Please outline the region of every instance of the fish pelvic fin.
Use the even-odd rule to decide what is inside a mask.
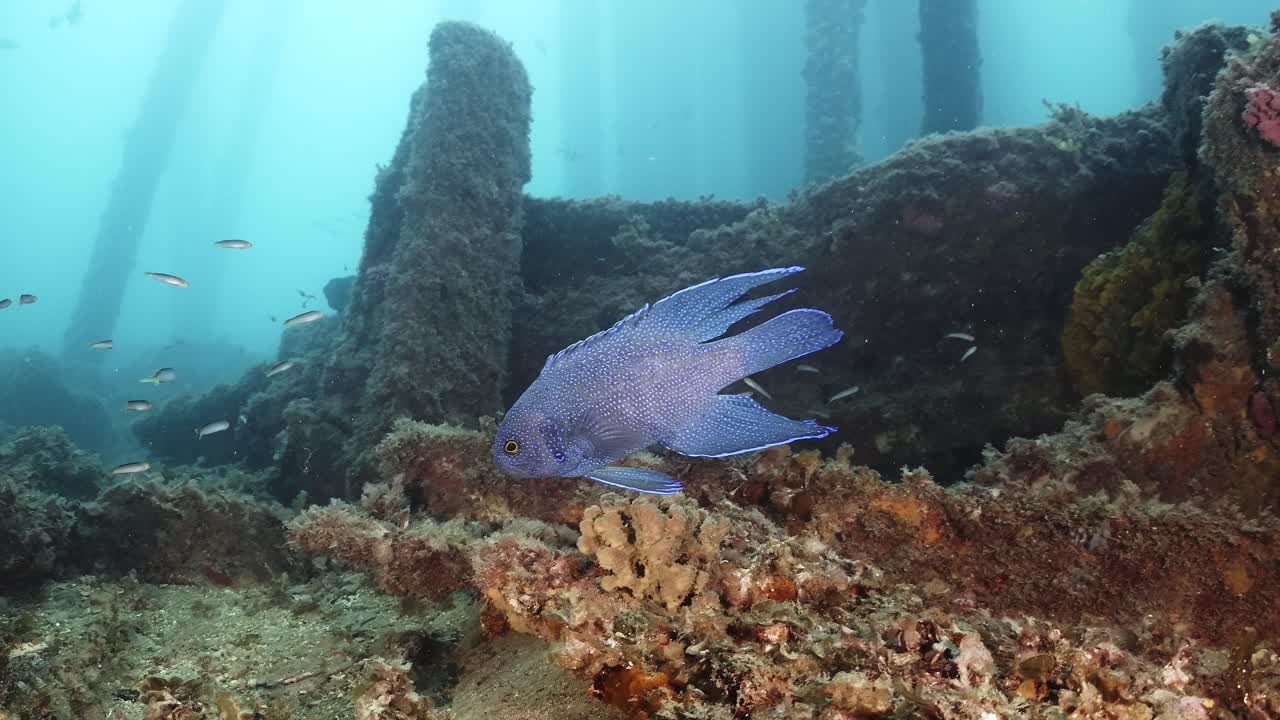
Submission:
[[[637,468],[609,466],[591,471],[585,476],[591,480],[614,487],[646,494],[661,495],[670,495],[681,492],[683,488],[682,484],[665,474],[651,470]]]

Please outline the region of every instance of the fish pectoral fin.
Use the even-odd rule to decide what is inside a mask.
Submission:
[[[655,471],[637,468],[609,466],[592,471],[586,475],[591,480],[611,486],[648,494],[669,495],[683,491],[683,485],[666,474]]]
[[[719,395],[711,412],[680,429],[670,438],[662,441],[667,447],[683,455],[703,457],[720,457],[758,450],[799,440],[821,438],[835,430],[811,420],[794,420],[772,413],[745,394]]]
[[[623,457],[651,444],[653,440],[640,431],[609,418],[598,412],[588,412],[580,421],[578,435],[589,443],[592,448],[591,456],[606,461]]]

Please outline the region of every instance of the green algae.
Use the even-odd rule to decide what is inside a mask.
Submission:
[[[1061,337],[1065,363],[1074,385],[1081,394],[1133,395],[1142,391],[1167,373],[1170,359],[1163,335],[1186,319],[1187,304],[1193,292],[1187,281],[1202,274],[1207,264],[1206,222],[1201,207],[1201,194],[1184,172],[1172,175],[1159,210],[1141,225],[1124,247],[1101,255],[1085,267],[1075,288],[1071,312]]]

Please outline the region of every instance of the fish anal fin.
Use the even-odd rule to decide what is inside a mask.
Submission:
[[[799,440],[825,437],[835,429],[809,420],[793,420],[771,412],[746,395],[720,395],[709,413],[677,431],[671,438],[663,441],[667,447],[683,455],[702,457],[720,457],[758,450]]]

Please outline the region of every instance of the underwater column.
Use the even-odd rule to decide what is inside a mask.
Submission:
[[[507,365],[514,303],[520,291],[522,186],[530,180],[531,89],[525,70],[509,45],[495,34],[464,22],[443,22],[431,33],[427,81],[414,95],[406,128],[391,164],[379,172],[360,270],[343,320],[342,339],[326,371],[325,392],[344,407],[341,414],[355,422],[352,456],[372,448],[398,416],[468,425],[499,410]]]
[[[818,182],[845,175],[859,162],[858,138],[862,117],[861,91],[858,58],[858,34],[864,19],[865,0],[808,0],[805,6],[806,18],[805,39],[807,52],[803,73],[806,84],[805,173],[806,182]]]
[[[921,134],[969,130],[977,127],[981,120],[982,103],[981,90],[981,59],[977,30],[977,0],[919,0],[920,27],[919,38],[923,60],[924,117]]]
[[[123,156],[101,218],[93,252],[64,340],[64,354],[79,359],[101,360],[105,355],[84,350],[91,341],[112,337],[128,281],[133,276],[138,248],[147,226],[154,194],[168,161],[175,135],[224,11],[224,0],[184,0],[177,10],[169,30],[167,42],[156,63],[140,105],[137,120],[125,133]]]

